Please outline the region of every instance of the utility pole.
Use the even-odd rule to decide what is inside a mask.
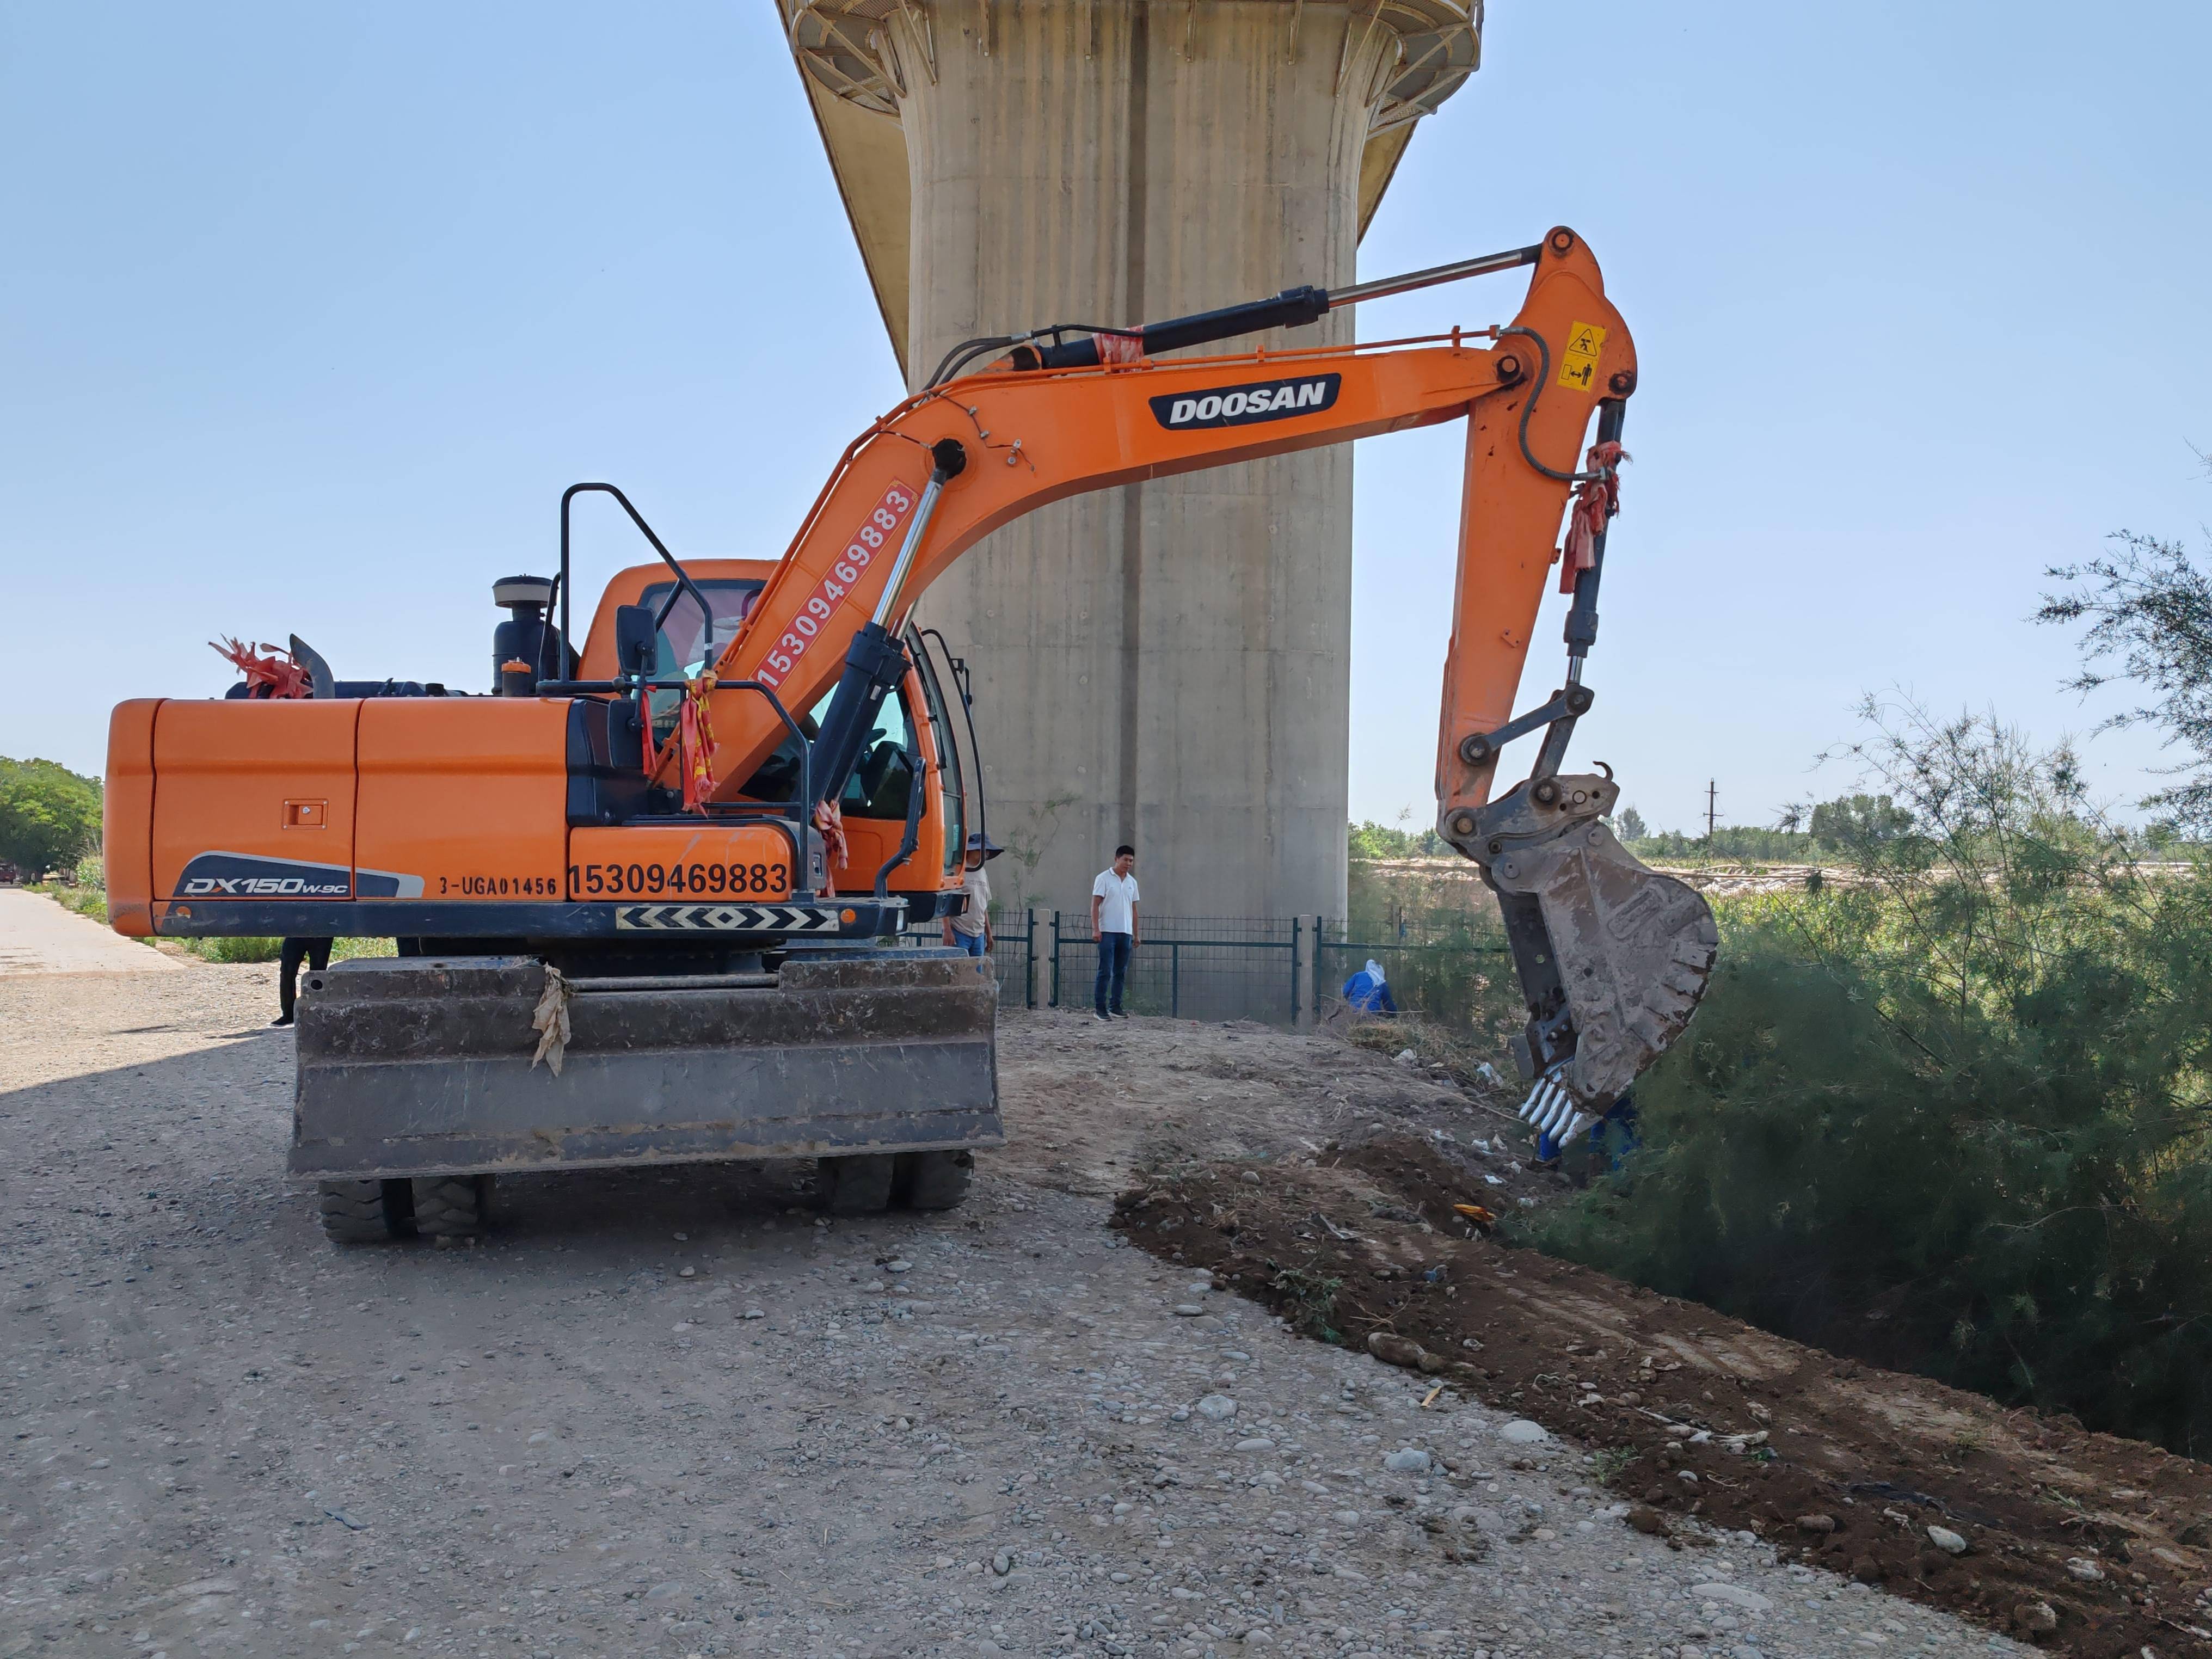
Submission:
[[[1714,833],[1717,821],[1717,780],[1709,780],[1707,820],[1707,839],[1710,843]]]

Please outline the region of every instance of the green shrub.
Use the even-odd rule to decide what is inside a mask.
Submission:
[[[1637,1086],[1645,1146],[1613,1177],[1536,1225],[1543,1247],[1723,1309],[1786,1334],[2193,1452],[2212,1445],[2212,1162],[2206,1158],[2212,986],[2212,872],[2200,862],[2147,873],[2084,801],[2070,753],[2030,754],[2014,733],[1978,719],[1940,724],[1908,710],[1858,752],[1893,788],[1911,829],[1858,847],[1860,884],[1722,906],[1722,965],[1686,1040]]]
[[[1455,850],[1431,828],[1415,832],[1370,822],[1347,826],[1347,855],[1352,861],[1456,857]]]
[[[187,942],[191,952],[210,963],[230,964],[266,963],[279,960],[282,939],[245,936],[198,939]]]

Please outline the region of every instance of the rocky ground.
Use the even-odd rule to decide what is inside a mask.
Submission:
[[[1112,1194],[1249,1164],[1288,1168],[1349,1137],[1479,1138],[1504,1121],[1492,1101],[1340,1040],[1147,1020],[1105,1030],[1077,1014],[1010,1012],[1001,1040],[1010,1148],[985,1157],[964,1211],[833,1223],[817,1213],[800,1167],[532,1178],[503,1184],[504,1224],[482,1247],[332,1249],[284,1170],[291,1039],[268,1028],[272,970],[192,964],[185,972],[12,977],[0,985],[0,1655],[470,1654],[1172,1655],[1796,1656],[2015,1650],[2006,1638],[1796,1561],[1744,1530],[1637,1531],[1587,1449],[1552,1437],[1471,1377],[1436,1379],[1301,1335],[1196,1266],[1128,1247],[1110,1226]],[[1496,1162],[1501,1202],[1548,1188],[1509,1156]]]

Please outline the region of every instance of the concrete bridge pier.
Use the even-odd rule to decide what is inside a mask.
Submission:
[[[1413,125],[1474,69],[1476,22],[1449,0],[1358,6],[1295,0],[820,0],[789,14],[793,40],[909,383],[918,386],[959,340],[1054,322],[1127,324],[1217,307],[1306,282],[1330,288],[1352,282],[1357,240]],[[1079,908],[1118,840],[1133,841],[1149,903],[1184,916],[1344,914],[1352,459],[1348,446],[1113,490],[1054,505],[993,536],[932,591],[921,611],[973,665],[993,834],[1015,851],[994,868],[1006,901]],[[1348,314],[1265,343],[1309,345],[1350,339]]]

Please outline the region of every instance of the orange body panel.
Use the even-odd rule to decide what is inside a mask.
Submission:
[[[112,712],[103,808],[103,844],[110,925],[119,933],[137,938],[152,934],[151,836],[154,809],[154,727],[161,700],[148,699],[122,702]]]
[[[574,901],[641,900],[656,902],[769,902],[787,898],[793,889],[793,842],[784,831],[770,823],[701,823],[695,826],[579,827],[570,833],[568,896]]]
[[[360,801],[354,829],[360,865],[403,878],[397,897],[431,900],[489,897],[560,900],[564,894],[567,843],[567,702],[532,698],[398,698],[372,700],[359,705]]]
[[[355,848],[355,727],[363,704],[356,701],[169,701],[161,703],[153,723],[153,803],[150,871],[154,898],[220,898],[222,894],[180,894],[178,883],[187,864],[204,854],[222,854],[326,869],[338,891],[306,896],[345,899],[350,893]],[[314,806],[313,822],[301,821],[301,808]]]

